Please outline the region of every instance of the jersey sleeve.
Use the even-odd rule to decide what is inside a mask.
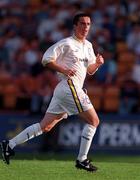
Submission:
[[[42,61],[43,66],[44,66],[48,63],[52,61],[55,61],[61,53],[61,47],[59,43],[57,43],[51,46],[51,47],[47,49],[43,56]]]

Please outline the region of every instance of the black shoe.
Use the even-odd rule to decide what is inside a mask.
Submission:
[[[15,154],[14,150],[12,150],[9,146],[9,141],[3,140],[1,144],[2,154],[3,161],[7,164],[10,164],[10,156],[14,156]]]
[[[87,159],[81,162],[78,160],[76,160],[76,164],[75,167],[79,169],[83,169],[88,171],[93,172],[97,171],[98,168],[92,165],[90,160]]]

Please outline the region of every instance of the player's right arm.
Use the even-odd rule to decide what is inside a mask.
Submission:
[[[64,52],[64,50],[62,44],[61,45],[59,41],[58,43],[57,43],[52,46],[45,52],[43,56],[42,61],[43,66],[44,66],[50,69],[54,70],[67,76],[70,77],[75,75],[76,71],[65,67],[60,65],[57,63],[56,62],[56,58],[57,60],[58,56],[62,55]]]
[[[53,60],[51,61],[44,66],[48,67],[50,69],[54,70],[63,74],[69,77],[74,76],[76,72],[76,71],[71,69],[65,68],[57,64],[55,60]]]

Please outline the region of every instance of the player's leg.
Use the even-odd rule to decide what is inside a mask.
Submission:
[[[41,128],[43,132],[48,132],[60,121],[64,118],[65,118],[65,113],[58,114],[54,114],[47,112],[43,119],[41,120],[40,125]]]
[[[58,115],[52,114],[47,112],[41,122],[39,123],[34,124],[28,127],[19,134],[13,138],[14,139],[9,140],[9,145],[12,149],[17,145],[21,144],[31,139],[40,135],[44,132],[46,131],[50,131],[52,127],[54,127],[56,123],[60,121],[61,119],[62,121],[63,115],[64,114],[60,114]]]
[[[68,79],[69,90],[67,90],[67,100],[65,105],[64,108],[67,107],[67,111],[65,112],[69,112],[70,116],[72,114],[78,114],[83,118],[84,118],[87,123],[83,130],[81,140],[79,155],[78,155],[76,163],[76,167],[79,168],[84,169],[88,171],[95,171],[98,169],[94,166],[93,166],[87,158],[87,155],[94,135],[96,131],[96,129],[99,123],[99,119],[91,102],[87,94],[80,88],[76,86],[75,85],[72,80]],[[66,101],[64,101],[63,106],[65,102]]]
[[[80,115],[87,123],[83,129],[82,133],[81,138],[80,148],[76,163],[76,167],[79,168],[85,169],[89,171],[96,171],[97,169],[97,167],[93,166],[87,158],[87,155],[89,151],[93,137],[96,131],[96,129],[99,123],[99,119],[97,114],[94,108],[92,108],[84,112],[80,113]]]
[[[44,117],[40,123],[37,123],[30,126],[23,130],[23,131],[13,138],[11,140],[7,141],[6,140],[2,141],[1,145],[2,151],[2,156],[4,161],[8,164],[9,164],[9,160],[10,156],[13,156],[14,154],[13,148],[18,145],[23,143],[35,137],[40,135],[44,132],[46,131],[47,132],[51,130],[55,125],[57,123],[64,118],[63,117],[64,114],[54,115],[56,114],[46,113]]]

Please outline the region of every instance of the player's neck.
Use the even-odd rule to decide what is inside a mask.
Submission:
[[[82,38],[78,37],[74,32],[73,37],[74,39],[81,43],[84,43],[85,41],[85,37]]]

